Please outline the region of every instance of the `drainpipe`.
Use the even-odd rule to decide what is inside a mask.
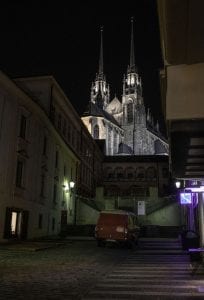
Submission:
[[[199,219],[199,227],[200,243],[200,247],[203,247],[204,245],[204,193],[198,193],[198,203]]]

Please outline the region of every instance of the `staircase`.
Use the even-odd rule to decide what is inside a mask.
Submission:
[[[89,291],[89,293],[82,298],[87,300],[112,299],[125,299],[154,300],[165,300],[204,299],[204,273],[202,273],[198,276],[192,276],[188,254],[182,251],[180,242],[176,239],[160,239],[162,238],[146,239],[143,238],[139,240],[139,247],[133,252],[123,261],[119,264],[115,266],[111,272],[107,274],[98,282],[96,286]]]
[[[138,244],[137,253],[148,254],[184,254],[180,240],[176,238],[140,238]]]

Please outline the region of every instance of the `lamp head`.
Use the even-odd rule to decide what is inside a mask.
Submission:
[[[71,189],[74,188],[75,184],[75,182],[71,181],[70,182],[70,187]]]

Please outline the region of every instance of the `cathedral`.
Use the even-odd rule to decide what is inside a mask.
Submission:
[[[106,80],[103,68],[103,31],[101,28],[100,54],[99,57],[99,69],[94,82],[92,83],[90,100],[88,106],[81,119],[95,140],[105,140],[105,146],[104,153],[109,156],[118,155],[168,155],[168,145],[166,141],[160,133],[158,121],[155,123],[150,111],[146,111],[142,94],[142,82],[137,70],[135,63],[133,29],[133,20],[131,20],[131,33],[130,56],[130,62],[123,80],[123,92],[121,102],[115,95],[114,99],[110,100],[110,87]]]

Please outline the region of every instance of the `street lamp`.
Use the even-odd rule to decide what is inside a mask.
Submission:
[[[75,195],[73,189],[74,191],[75,183],[75,182],[71,180],[69,183],[70,191],[70,196],[72,200],[73,198],[74,206],[74,218],[73,222],[75,226],[76,225],[77,215],[77,203]],[[73,196],[74,193],[74,198]]]
[[[75,185],[75,182],[71,181],[70,180],[70,184],[68,185],[70,185],[70,189],[73,189]]]
[[[175,184],[176,188],[180,188],[181,184],[181,182],[180,181],[176,181]]]

